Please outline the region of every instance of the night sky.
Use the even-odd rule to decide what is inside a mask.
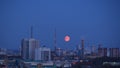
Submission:
[[[21,40],[24,38],[30,38],[30,27],[33,26],[33,30],[34,38],[40,40],[40,46],[45,45],[48,47],[53,48],[54,40],[54,30],[56,27],[57,39],[57,47],[63,48],[64,49],[68,48],[69,49],[73,49],[77,46],[75,45],[81,44],[81,39],[84,39],[85,41],[85,47],[87,47],[89,45],[93,45],[98,46],[98,44],[102,44],[104,48],[105,47],[120,47],[120,0],[0,0],[0,48],[17,49],[19,48],[21,44]],[[68,35],[72,38],[71,39],[69,42],[65,42],[64,39],[64,38],[67,34]]]

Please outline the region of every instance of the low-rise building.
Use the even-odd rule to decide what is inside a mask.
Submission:
[[[38,48],[36,48],[35,51],[35,60],[47,61],[51,60],[51,52],[50,48],[42,47]]]

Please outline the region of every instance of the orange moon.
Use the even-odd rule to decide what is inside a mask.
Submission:
[[[70,41],[70,36],[66,35],[68,36],[65,36],[64,40],[67,42]]]

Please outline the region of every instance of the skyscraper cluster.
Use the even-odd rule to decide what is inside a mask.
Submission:
[[[33,38],[33,29],[31,26],[31,34],[30,39],[22,39],[21,44],[21,55],[23,59],[28,60],[50,60],[50,53],[51,55],[50,51],[50,48],[42,47],[40,47],[40,41]],[[49,58],[49,59],[45,59],[48,58]]]
[[[35,59],[35,54],[34,56],[35,52],[35,49],[38,48],[39,48],[39,41],[31,38],[32,39],[23,39],[21,43],[21,50],[22,48],[21,53],[23,59],[28,59],[32,60]]]
[[[54,59],[56,58],[65,59],[66,56],[73,56],[74,58],[83,59],[87,57],[85,56],[90,56],[86,54],[86,49],[84,45],[84,41],[82,38],[81,43],[82,44],[77,47],[77,51],[64,50],[60,48],[55,47],[57,46],[56,40],[57,42],[56,37],[56,31],[55,29],[54,38],[54,52],[51,52],[50,48],[45,47],[41,47],[40,45],[40,41],[33,38],[33,29],[31,26],[31,35],[29,39],[22,39],[21,44],[21,55],[23,59],[34,60],[51,60],[51,58]],[[99,45],[98,49],[95,48],[95,46],[91,46],[91,52],[89,52],[89,53],[91,57],[96,57],[94,56],[99,57],[108,57],[106,56],[111,57],[120,57],[120,52],[119,48],[104,48]],[[52,57],[50,56],[55,55]]]
[[[120,57],[120,49],[118,48],[98,48],[98,56],[104,57],[108,57],[106,56],[111,57]]]

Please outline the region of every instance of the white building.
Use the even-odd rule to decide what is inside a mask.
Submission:
[[[39,41],[34,39],[23,39],[21,43],[21,55],[23,59],[25,59],[34,60],[35,58],[35,49],[38,48],[39,48]]]
[[[61,48],[57,48],[56,51],[56,55],[58,56],[62,56],[63,54],[63,50]]]
[[[7,53],[7,49],[1,48],[0,49],[0,55],[6,55]]]
[[[42,47],[38,48],[36,48],[35,51],[35,60],[38,60],[47,61],[51,60],[51,52],[50,48]]]

